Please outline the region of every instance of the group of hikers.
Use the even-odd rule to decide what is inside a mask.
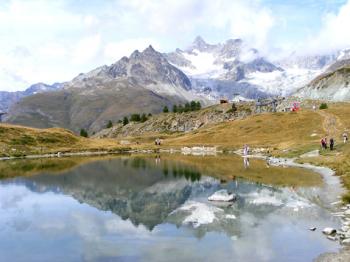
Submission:
[[[158,138],[156,138],[155,141],[155,145],[160,146],[161,144],[161,140]]]
[[[322,149],[326,150],[327,148],[328,150],[328,144],[327,137],[325,137],[321,139],[321,145]],[[334,148],[335,141],[333,137],[331,137],[329,141],[329,146],[330,150],[333,150]],[[348,135],[347,133],[343,133],[342,138],[343,136],[343,142],[344,144],[347,143],[348,139]]]

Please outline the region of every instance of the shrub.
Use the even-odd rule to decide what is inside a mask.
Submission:
[[[173,113],[177,113],[178,112],[178,108],[177,105],[173,105],[172,113],[173,111]]]
[[[195,101],[191,101],[190,103],[190,107],[191,111],[196,111],[197,109],[197,105]]]
[[[147,121],[148,119],[145,113],[144,112],[141,116],[141,119],[140,120],[142,123]]]
[[[141,119],[140,114],[132,114],[130,118],[130,121],[137,122],[141,121]]]
[[[126,117],[124,117],[122,123],[123,121],[123,124],[124,126],[128,124],[129,122],[128,118]]]
[[[184,110],[184,112],[189,112],[191,110],[191,106],[190,103],[187,102],[185,105]]]
[[[183,113],[184,111],[184,109],[182,105],[179,105],[177,111],[179,113]]]
[[[168,113],[169,111],[168,107],[166,106],[164,106],[163,111],[163,113]]]
[[[80,136],[84,137],[88,137],[88,134],[86,130],[85,129],[81,129],[80,132]]]
[[[106,128],[110,128],[113,127],[113,124],[111,120],[109,120],[106,126]]]
[[[327,109],[328,107],[329,106],[325,103],[321,103],[320,107],[318,108],[322,110],[324,109]]]
[[[237,111],[237,107],[236,107],[235,103],[233,103],[231,108],[233,113],[235,113]]]
[[[200,110],[201,108],[201,104],[198,100],[196,103],[196,110]]]

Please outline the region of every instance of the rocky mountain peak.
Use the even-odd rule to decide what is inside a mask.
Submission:
[[[235,46],[240,45],[244,42],[243,41],[242,39],[228,39],[225,44],[229,46]]]
[[[135,50],[130,56],[130,59],[136,59],[140,57],[141,53],[140,54],[139,50]]]
[[[155,49],[154,49],[152,45],[150,45],[142,52],[145,53],[157,53]]]
[[[85,86],[85,84],[91,81],[95,81],[97,78],[103,82],[127,78],[133,83],[143,86],[158,85],[164,85],[164,84],[176,86],[187,90],[191,89],[191,83],[187,76],[181,71],[169,63],[163,54],[157,51],[150,45],[141,52],[136,50],[131,54],[129,58],[124,57],[112,65],[97,69],[78,77],[73,80],[75,86]]]
[[[193,44],[194,45],[206,45],[207,43],[205,41],[201,36],[198,36],[194,39]]]
[[[211,47],[212,46],[205,42],[205,41],[201,36],[197,36],[194,40],[189,49],[189,51],[194,51],[192,50],[196,49],[200,51],[205,51]]]

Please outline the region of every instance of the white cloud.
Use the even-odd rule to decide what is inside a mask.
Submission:
[[[307,53],[312,53],[316,54],[329,52],[350,47],[350,36],[349,32],[350,18],[350,0],[340,8],[338,12],[334,13],[329,13],[324,16],[323,22],[320,30],[316,34],[312,35],[304,42],[299,45],[300,52]]]
[[[219,0],[215,1],[209,0],[179,0],[175,1],[171,0],[158,1],[154,0],[147,1],[139,0],[122,0],[122,7],[124,11],[124,19],[129,20],[125,17],[137,17],[140,22],[139,26],[155,33],[161,33],[167,35],[180,35],[185,33],[195,35],[197,34],[200,28],[207,28],[207,29],[224,31],[228,29],[231,37],[237,38],[241,37],[249,41],[257,47],[261,47],[265,45],[269,32],[274,24],[274,19],[269,9],[262,6],[259,1],[249,0]]]
[[[94,34],[96,35],[89,36],[82,39],[78,42],[73,50],[73,62],[78,64],[82,64],[86,63],[95,58],[100,50],[101,46],[101,36],[98,34]]]

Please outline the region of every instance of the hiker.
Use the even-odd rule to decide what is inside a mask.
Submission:
[[[159,138],[158,137],[155,141],[155,145],[160,146],[161,144],[161,142]]]
[[[249,155],[249,150],[250,150],[249,146],[245,144],[243,150],[243,155],[245,156]]]
[[[334,148],[334,140],[332,137],[330,140],[330,150],[333,150]]]
[[[327,149],[328,148],[327,137],[325,137],[324,140],[324,149]]]
[[[321,145],[322,149],[325,149],[325,141],[323,137],[321,140]]]
[[[347,133],[344,132],[342,136],[343,136],[343,140],[344,144],[348,141],[348,137]]]

